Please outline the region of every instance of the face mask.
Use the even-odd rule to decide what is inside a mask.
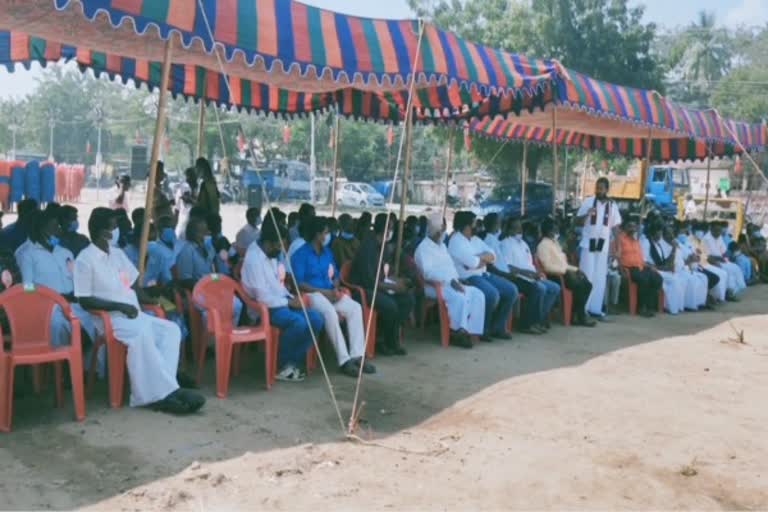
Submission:
[[[687,235],[683,234],[680,234],[678,237],[678,242],[681,244],[685,245],[688,243],[688,239]]]
[[[706,234],[702,231],[695,231],[695,235],[697,239],[702,239],[705,235]]]
[[[523,235],[521,234],[516,234],[512,236],[514,237],[513,238],[518,241],[523,241]]]
[[[69,226],[68,231],[74,233],[78,232],[79,228],[79,223],[76,219],[75,221],[72,221]]]
[[[119,244],[120,232],[119,228],[116,228],[112,231],[109,243],[110,247],[118,247]]]
[[[323,242],[323,246],[327,246],[330,244],[331,240],[331,235],[332,234],[328,233],[324,236]]]
[[[53,247],[59,246],[60,242],[59,238],[55,236],[51,236],[49,239],[49,244]]]
[[[171,246],[175,244],[176,240],[176,234],[173,228],[168,227],[163,229],[161,236],[161,241]]]
[[[354,239],[354,235],[352,233],[342,232],[340,236],[342,239],[346,240],[350,240]]]

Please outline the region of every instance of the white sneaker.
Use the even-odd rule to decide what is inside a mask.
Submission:
[[[277,374],[276,379],[280,381],[289,382],[301,382],[305,380],[305,376],[303,372],[291,365],[287,365]]]

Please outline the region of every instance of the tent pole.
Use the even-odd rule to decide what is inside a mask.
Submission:
[[[707,169],[705,191],[705,197],[704,208],[703,221],[707,222],[708,205],[709,201],[710,191],[710,181],[711,167],[712,153],[711,142],[707,147]]]
[[[337,191],[338,169],[339,143],[339,137],[340,126],[338,113],[337,112],[334,124],[333,141],[333,175],[331,197],[331,216],[335,218],[336,212],[336,199]]]
[[[145,206],[145,218],[142,228],[140,243],[139,268],[139,283],[142,283],[145,270],[148,245],[149,229],[154,216],[153,207],[156,178],[160,149],[165,131],[166,115],[166,108],[168,93],[172,51],[172,44],[173,38],[169,37],[165,44],[161,83],[159,94],[158,109],[152,148]]]
[[[557,109],[553,104],[552,117],[552,135],[553,157],[554,174],[553,185],[554,198],[553,207],[553,215],[556,215],[557,209],[557,191],[559,180],[559,160],[557,140]]]
[[[395,267],[395,276],[399,275],[403,240],[404,236],[405,218],[405,212],[407,201],[407,196],[408,184],[410,180],[412,153],[412,137],[413,135],[412,114],[409,110],[406,122],[406,145],[405,168],[401,183],[401,199],[399,219],[399,225],[394,265]]]
[[[198,123],[197,140],[197,149],[196,154],[197,158],[203,157],[204,143],[205,117],[205,113],[206,109],[205,100],[201,98],[200,103],[200,107]]]
[[[522,159],[521,180],[521,216],[525,216],[526,212],[526,200],[527,182],[528,176],[527,169],[528,147],[528,143],[527,141],[523,143],[523,155]]]
[[[447,209],[447,201],[450,173],[452,165],[453,147],[454,144],[455,130],[451,130],[448,146],[447,161],[446,168],[443,191],[442,216],[445,220]]]

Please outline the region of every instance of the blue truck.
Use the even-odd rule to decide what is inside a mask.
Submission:
[[[483,200],[475,210],[476,215],[483,216],[492,213],[498,213],[501,217],[520,216],[523,211],[522,206],[522,186],[518,184],[498,185],[489,198]],[[552,186],[548,184],[529,181],[526,185],[525,214],[530,219],[542,219],[552,214],[554,206],[554,194]]]
[[[245,168],[241,175],[241,182],[242,190],[246,192],[251,189],[260,189],[262,185],[262,180],[270,201],[284,201],[288,200],[301,201],[310,201],[310,166],[302,162],[281,160],[273,162],[262,169]]]

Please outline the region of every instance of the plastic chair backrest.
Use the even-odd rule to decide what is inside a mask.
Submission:
[[[6,312],[11,332],[11,351],[16,352],[30,353],[51,351],[51,320],[55,305],[60,306],[67,317],[71,313],[71,309],[66,300],[54,291],[46,287],[27,284],[21,284],[12,287],[0,295],[0,308]]]
[[[350,278],[352,267],[352,262],[347,260],[342,266],[340,270],[340,279],[343,284],[347,285],[352,284]]]
[[[237,294],[239,288],[235,280],[220,274],[211,274],[201,279],[195,286],[193,292],[193,300],[200,307],[206,309],[216,309],[219,313],[220,326],[224,329],[224,332],[231,332],[233,328],[232,324],[233,310],[233,299]],[[209,327],[213,320],[209,313],[208,318]]]

